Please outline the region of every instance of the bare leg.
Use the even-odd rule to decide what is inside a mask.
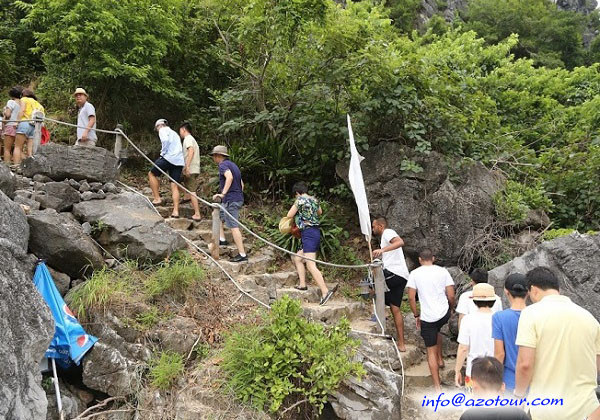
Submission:
[[[33,156],[33,138],[28,138],[27,141],[27,156],[29,157]]]
[[[189,196],[190,199],[194,210],[194,214],[192,217],[199,220],[201,217],[198,199],[193,196]]]
[[[243,238],[241,232],[239,228],[231,228],[231,230],[234,242],[238,250],[239,254],[243,256],[246,255],[245,248],[244,250]]]
[[[402,313],[400,307],[394,305],[390,305],[390,307],[394,321],[395,327],[396,327],[398,340],[397,345],[399,351],[404,352],[406,351],[404,340],[404,321]]]
[[[299,278],[299,287],[306,287],[306,269],[304,264],[304,260],[301,258],[296,256],[292,256],[292,261],[294,264],[296,268]],[[299,256],[300,255],[304,255],[302,250],[298,251]]]
[[[149,185],[152,191],[153,199],[153,204],[160,204],[162,200],[161,199],[159,191],[160,182],[158,177],[157,177],[151,172],[149,172],[148,175],[149,181]]]
[[[438,333],[437,336],[436,351],[436,355],[438,363],[439,368],[444,368],[445,366],[442,355],[442,350],[443,338],[442,334]]]
[[[224,241],[225,239],[224,226],[222,221],[220,224],[220,240],[222,240]]]
[[[329,291],[327,287],[323,278],[322,274],[316,265],[316,263],[312,261],[305,260],[307,270],[308,270],[312,277],[315,281],[320,289],[323,297],[325,297]],[[309,258],[316,259],[316,253],[304,253],[305,256]]]
[[[20,164],[22,160],[23,152],[23,147],[26,141],[26,136],[22,134],[17,134],[15,138],[15,143],[13,159],[14,159],[14,164]]]
[[[179,216],[179,206],[180,194],[178,185],[172,182],[171,184],[171,188],[173,203],[173,210],[172,215],[175,216]]]
[[[427,359],[430,371],[432,375],[432,378],[436,392],[441,392],[441,384],[439,374],[439,367],[437,357],[437,345],[433,345],[435,346],[427,347]]]
[[[10,165],[12,160],[12,151],[15,140],[15,136],[5,136],[4,139],[4,162],[8,165]]]

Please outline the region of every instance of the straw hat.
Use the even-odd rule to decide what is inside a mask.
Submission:
[[[279,223],[279,231],[283,234],[289,234],[291,233],[294,222],[293,218],[292,217],[288,217],[286,216],[281,219]]]
[[[86,96],[87,99],[89,97],[85,89],[81,88],[77,88],[73,94],[73,96],[76,96],[78,94],[82,94]]]
[[[228,151],[226,146],[220,145],[218,145],[214,147],[211,153],[209,153],[209,155],[213,155],[218,154],[224,156],[229,157]]]
[[[472,299],[479,301],[495,301],[496,299],[494,287],[489,284],[485,283],[477,283],[473,288]]]

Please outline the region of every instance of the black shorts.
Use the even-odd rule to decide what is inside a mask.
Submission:
[[[431,347],[436,345],[437,341],[437,336],[441,329],[448,321],[450,317],[451,311],[449,309],[445,316],[438,321],[432,322],[421,321],[421,335],[424,340],[426,347]]]
[[[406,279],[389,271],[384,269],[384,274],[387,286],[391,290],[385,293],[385,304],[400,307],[402,303],[403,295],[404,290],[407,283]]]
[[[184,166],[178,166],[174,165],[165,159],[161,155],[154,163],[159,167],[178,183],[181,178],[182,173]],[[159,178],[162,174],[154,165],[150,172]]]

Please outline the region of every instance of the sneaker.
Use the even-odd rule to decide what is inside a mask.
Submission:
[[[333,295],[337,289],[338,286],[336,284],[332,289],[328,291],[328,292],[325,296],[321,298],[320,302],[320,306],[321,306],[327,303]]]
[[[225,246],[229,245],[229,242],[226,240],[219,240],[219,246]]]
[[[246,254],[246,256],[242,256],[239,254],[229,260],[232,262],[239,262],[248,261],[248,258]]]

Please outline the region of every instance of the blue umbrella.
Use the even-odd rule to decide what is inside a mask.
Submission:
[[[73,365],[79,365],[83,357],[97,341],[97,338],[86,333],[64,301],[56,287],[52,278],[44,262],[39,262],[34,275],[34,282],[38,290],[48,305],[53,315],[55,322],[55,331],[53,339],[44,356],[50,359],[54,359],[63,367],[67,368]]]

